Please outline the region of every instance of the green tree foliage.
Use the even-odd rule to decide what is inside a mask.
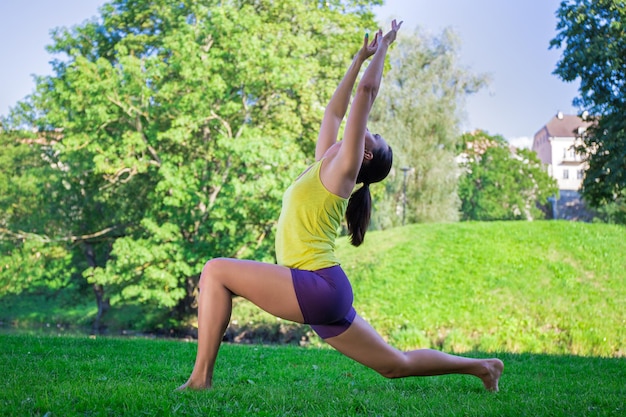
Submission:
[[[12,114],[11,125],[37,127],[39,137],[51,148],[51,190],[37,208],[45,215],[47,227],[33,230],[51,243],[47,248],[62,247],[81,280],[90,284],[95,292],[101,318],[110,304],[135,304],[167,313],[174,308],[185,314],[198,273],[206,259],[218,256],[245,257],[272,261],[273,246],[272,229],[279,212],[283,190],[305,165],[311,154],[324,107],[368,28],[376,28],[366,6],[380,1],[233,1],[115,0],[103,6],[99,18],[74,28],[55,30],[50,51],[63,56],[53,63],[54,75],[38,79],[36,93]]]
[[[613,0],[569,0],[562,2],[556,14],[558,18],[557,35],[551,42],[551,48],[562,48],[563,53],[554,73],[566,81],[580,80],[580,96],[574,100],[574,104],[587,111],[598,123],[584,135],[584,151],[589,154],[588,167],[583,183],[582,192],[586,200],[598,208],[606,204],[614,204],[621,205],[623,214],[626,207],[626,117],[626,54],[626,2]]]
[[[45,205],[56,180],[58,170],[51,165],[52,157],[52,149],[30,132],[0,132],[0,295],[25,291],[34,292],[40,290],[43,285],[49,288],[57,289],[67,284],[71,275],[67,254],[62,245],[55,245],[42,235],[54,225],[47,222],[45,214],[40,211]]]
[[[550,177],[534,152],[526,149],[510,150],[507,141],[500,136],[491,136],[484,132],[479,131],[463,135],[464,147],[462,157],[466,160],[462,164],[464,172],[459,181],[459,196],[461,200],[461,212],[462,220],[531,220],[545,217],[544,213],[537,205],[546,205],[548,197],[555,195],[558,191],[557,181]]]
[[[465,98],[480,89],[486,82],[486,77],[474,75],[458,64],[458,39],[452,31],[446,30],[437,38],[416,30],[412,36],[400,36],[394,49],[390,51],[391,70],[385,75],[372,117],[372,129],[379,131],[388,141],[394,150],[394,170],[386,183],[388,197],[377,204],[378,210],[374,217],[381,226],[397,225],[404,219],[408,222],[458,221],[459,201],[457,195],[458,166],[455,161],[460,133],[459,128]],[[406,205],[404,201],[404,167],[409,169],[406,173]]]

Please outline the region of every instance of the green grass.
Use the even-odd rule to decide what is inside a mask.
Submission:
[[[599,358],[552,355],[499,353],[506,365],[498,394],[484,391],[481,381],[473,377],[453,375],[436,377],[389,380],[329,349],[286,346],[223,345],[218,358],[213,391],[174,393],[175,388],[185,381],[192,368],[196,347],[194,342],[163,340],[13,335],[0,335],[0,415],[7,416],[220,416],[224,415],[289,416],[567,416],[620,416],[626,414],[626,362],[619,358]],[[474,352],[473,356],[479,357],[487,354]]]
[[[0,319],[24,327],[37,322],[48,332],[0,334],[0,416],[220,415],[305,416],[395,416],[619,416],[626,415],[626,228],[618,226],[561,222],[496,222],[417,225],[368,234],[363,247],[353,248],[342,238],[337,249],[354,287],[356,308],[393,344],[401,348],[431,347],[476,357],[498,356],[506,363],[498,394],[485,392],[479,379],[466,376],[449,376],[387,380],[330,349],[313,336],[312,347],[244,345],[223,345],[218,358],[213,391],[174,393],[173,389],[186,380],[192,368],[196,347],[194,342],[148,339],[91,338],[67,335],[67,329],[56,324],[86,323],[91,306],[61,306],[45,296],[1,298]],[[232,319],[243,326],[280,327],[286,323],[261,312],[248,303],[237,298]]]

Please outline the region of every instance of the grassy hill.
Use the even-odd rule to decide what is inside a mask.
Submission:
[[[453,352],[479,351],[490,352],[568,354],[610,357],[626,357],[626,228],[622,226],[554,221],[532,222],[490,222],[435,224],[419,224],[382,231],[369,232],[362,247],[353,248],[344,237],[338,243],[338,254],[353,284],[356,308],[389,342],[400,348],[432,347]],[[55,323],[72,323],[80,327],[87,325],[95,313],[92,299],[69,303],[61,297],[19,297],[0,299],[0,322],[15,322],[23,326],[51,323],[52,332],[57,331]],[[325,345],[305,326],[293,326],[264,313],[245,300],[235,299],[230,335],[232,341],[246,329],[248,340],[298,341],[307,334],[313,344]],[[120,334],[114,324],[129,320],[128,311],[113,309],[105,316],[111,326],[111,334]]]
[[[354,249],[345,238],[338,242],[338,254],[353,284],[356,310],[393,344],[400,348],[435,347],[448,351],[463,352],[472,350],[546,353],[622,357],[626,355],[626,250],[626,227],[611,225],[552,221],[548,222],[494,222],[409,225],[405,227],[368,233],[362,246]],[[276,322],[275,318],[259,313],[245,302],[238,301],[232,318],[237,322]]]

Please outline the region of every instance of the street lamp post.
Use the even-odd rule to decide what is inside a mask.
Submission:
[[[402,223],[403,227],[405,225],[406,211],[406,204],[407,202],[406,191],[407,175],[411,168],[409,167],[402,167],[401,169],[403,173],[403,204],[402,219]]]

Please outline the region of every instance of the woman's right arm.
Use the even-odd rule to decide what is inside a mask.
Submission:
[[[339,171],[334,171],[343,176],[355,181],[363,160],[365,141],[365,133],[369,114],[378,92],[382,77],[384,63],[388,48],[394,41],[402,23],[397,23],[393,20],[391,30],[382,37],[382,32],[377,33],[378,46],[358,85],[346,124],[342,146],[337,157],[333,163]]]

